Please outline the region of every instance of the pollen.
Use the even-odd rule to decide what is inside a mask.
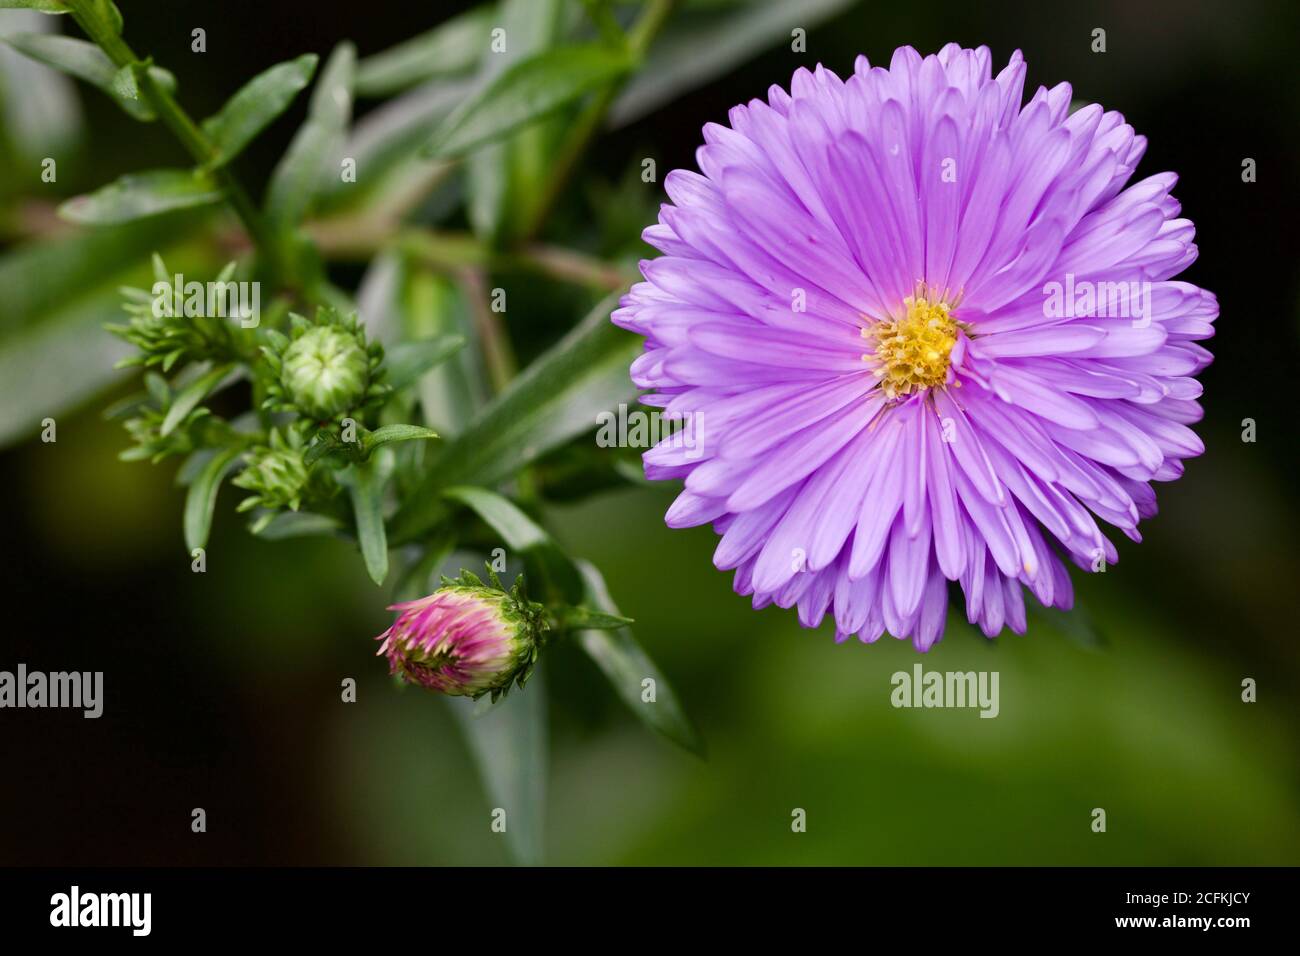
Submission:
[[[861,335],[871,343],[870,350],[862,356],[864,361],[875,364],[874,374],[879,380],[886,396],[890,399],[944,384],[947,380],[951,351],[956,343],[960,325],[951,315],[952,307],[945,301],[928,296],[923,286],[919,286],[916,294],[903,299],[904,312],[901,317],[874,322],[861,330]]]

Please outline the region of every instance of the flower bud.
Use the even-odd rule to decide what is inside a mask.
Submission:
[[[490,692],[495,700],[515,682],[521,687],[533,669],[547,628],[543,607],[522,598],[517,587],[510,592],[487,586],[466,572],[457,582],[445,578],[443,587],[423,598],[389,607],[399,614],[393,625],[376,639],[383,642],[377,654],[387,656],[392,675],[448,695],[478,697]]]
[[[282,355],[281,384],[287,397],[305,414],[318,419],[332,419],[362,402],[366,395],[369,384],[371,363],[366,348],[350,330],[334,325],[323,325],[308,329],[290,343]]]
[[[258,507],[273,510],[287,508],[298,510],[309,479],[308,468],[305,462],[302,449],[297,441],[284,439],[278,430],[272,430],[269,445],[256,448],[250,452],[244,468],[231,483],[254,493],[240,503],[238,510],[242,512]]]

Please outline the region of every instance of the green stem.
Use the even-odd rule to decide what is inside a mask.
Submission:
[[[517,365],[511,344],[500,315],[491,309],[488,302],[488,293],[485,273],[481,269],[467,268],[460,271],[460,280],[471,308],[490,384],[494,393],[499,393],[504,390],[517,371]]]
[[[106,17],[105,8],[91,0],[66,0],[74,19],[86,34],[118,68],[139,66],[146,67],[135,71],[138,88],[159,118],[200,165],[206,164],[217,156],[217,147],[184,110],[170,92],[155,81],[146,65],[140,60]],[[269,271],[274,275],[279,275],[282,263],[270,230],[242,185],[227,167],[221,167],[215,173],[228,201],[243,223],[251,238],[266,258]]]
[[[551,211],[621,89],[624,81],[612,82],[578,114],[552,165],[552,172],[537,201],[525,216],[521,234],[526,240],[535,237],[549,216]],[[672,11],[676,0],[650,0],[641,16],[628,32],[627,47],[634,59],[640,60]]]

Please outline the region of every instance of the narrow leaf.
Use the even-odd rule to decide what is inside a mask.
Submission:
[[[266,207],[269,218],[283,229],[301,220],[329,179],[339,175],[343,144],[351,114],[355,51],[351,44],[343,43],[336,47],[321,71],[311,97],[308,118],[300,128],[273,173],[267,191]]]
[[[103,331],[102,324],[121,315],[120,297],[110,289],[46,316],[30,327],[7,333],[0,340],[0,448],[37,433],[44,418],[53,417],[61,423],[60,412],[76,407],[123,376],[115,367],[116,362],[130,353],[130,346]]]
[[[511,693],[477,717],[475,703],[465,698],[447,698],[483,780],[489,807],[503,809],[506,814],[506,842],[516,863],[538,866],[543,860],[543,835],[547,786],[547,747],[548,729],[545,686],[539,666],[524,692]]]
[[[130,345],[103,330],[103,324],[122,320],[119,285],[149,285],[148,257],[151,249],[164,249],[181,271],[202,274],[220,266],[210,245],[178,245],[174,243],[195,225],[194,220],[152,219],[117,227],[76,231],[69,235],[21,246],[0,257],[0,381],[0,447],[37,432],[44,417],[57,417],[126,376],[114,365],[132,352]]]
[[[346,182],[340,177],[329,177],[324,188],[330,209],[362,205],[373,197],[406,196],[414,189],[428,190],[428,184],[442,176],[441,167],[431,164],[419,155],[419,150],[456,106],[463,102],[472,87],[470,78],[461,77],[427,84],[379,104],[356,120],[348,132],[342,154],[354,160],[359,174],[356,182]]]
[[[401,343],[386,352],[387,381],[396,391],[416,384],[424,374],[460,350],[465,344],[464,336],[456,334],[445,334],[433,338]]]
[[[203,122],[203,129],[217,147],[217,156],[206,164],[206,168],[217,168],[233,160],[257,135],[289,106],[300,91],[309,84],[319,58],[314,54],[306,54],[295,59],[278,64],[258,75],[243,86],[226,102],[218,113]]]
[[[243,451],[239,448],[231,448],[214,455],[194,479],[188,488],[183,517],[183,527],[187,550],[206,547],[218,492],[221,483]]]
[[[610,630],[622,628],[634,623],[634,619],[596,611],[586,607],[563,607],[556,612],[559,624],[565,630],[593,629]]]
[[[580,601],[583,591],[581,577],[574,563],[542,528],[507,498],[483,488],[466,486],[447,489],[443,495],[450,500],[466,505],[500,535],[508,550],[523,557],[529,589],[535,598],[545,601],[562,601],[572,604]]]
[[[38,321],[46,314],[66,307],[77,297],[110,293],[117,302],[116,313],[121,314],[119,286],[131,282],[149,286],[148,260],[151,249],[170,247],[176,226],[163,220],[145,220],[122,226],[100,230],[78,231],[13,248],[0,258],[0,301],[5,305],[0,311],[0,332],[7,336],[18,329]]]
[[[325,535],[332,535],[343,529],[341,523],[336,519],[325,515],[301,511],[297,512],[285,511],[277,514],[267,523],[255,532],[256,536],[268,540],[279,540],[298,537]]]
[[[25,181],[34,182],[41,172],[41,159],[65,155],[76,146],[83,134],[83,119],[78,93],[71,78],[4,45],[0,45],[0,110],[6,135],[6,155],[0,155],[0,176],[4,177],[6,194],[15,190]],[[6,24],[42,32],[58,31],[57,22],[36,13],[11,15],[3,19]]]
[[[182,170],[156,170],[147,172],[127,175],[93,193],[73,198],[59,206],[59,216],[74,222],[96,225],[117,224],[176,210],[214,203],[222,199],[222,192],[207,174]]]
[[[65,14],[70,12],[69,8],[59,0],[0,0],[0,9],[27,9],[49,14]]]
[[[189,455],[178,468],[174,478],[175,484],[179,487],[187,487],[192,483],[205,466],[217,452],[217,448],[200,448]],[[135,404],[143,404],[141,395]],[[104,415],[109,418],[109,410],[105,410]]]
[[[82,12],[108,26],[114,34],[121,36],[124,24],[123,17],[120,11],[112,0],[82,0]],[[64,6],[69,5],[65,1]]]
[[[424,427],[407,424],[393,424],[381,427],[365,435],[364,442],[364,450],[367,454],[379,447],[389,443],[413,440],[424,440],[438,438],[437,432]]]
[[[628,53],[593,44],[552,48],[512,66],[447,119],[426,149],[429,155],[443,158],[462,154],[475,147],[498,138],[526,124],[544,117],[628,72],[635,63]]]
[[[234,365],[221,365],[202,375],[176,392],[167,411],[159,431],[162,438],[168,436],[199,403],[221,386],[234,369]]]
[[[615,630],[589,630],[577,632],[578,643],[605,675],[629,709],[650,728],[696,755],[704,756],[703,742],[667,679],[633,637],[629,628]],[[588,562],[579,561],[578,565],[587,589],[587,603],[612,615],[617,615],[618,611],[598,570]],[[646,700],[647,688],[653,688],[653,700]]]
[[[148,120],[156,118],[152,108],[139,89],[141,71],[148,70],[151,78],[161,87],[169,91],[174,90],[176,85],[175,76],[166,70],[146,63],[131,63],[122,67],[114,74],[109,92],[130,112],[134,115],[138,112],[137,118]]]
[[[550,170],[546,160],[555,125],[564,118],[557,116],[548,121],[532,124],[499,141],[475,150],[467,159],[465,170],[467,189],[466,214],[476,235],[493,245],[516,224],[523,221],[540,190],[540,179]],[[509,40],[507,50],[483,58],[476,80],[476,89],[485,89],[509,68],[552,47],[562,39],[565,23],[564,0],[504,0],[499,9],[499,22]]]
[[[549,535],[511,501],[500,495],[485,489],[466,486],[446,489],[443,496],[469,507],[498,532],[509,549],[521,553],[550,542]]]
[[[388,549],[382,507],[382,484],[378,459],[372,458],[353,467],[349,489],[354,513],[358,543],[369,575],[377,585],[382,585],[388,571]]]
[[[808,29],[849,7],[853,0],[765,0],[759,2],[718,5],[719,9],[693,13],[685,10],[652,46],[644,64],[616,100],[608,116],[611,127],[623,127],[679,97],[683,93],[731,72],[738,65],[766,50],[790,42],[792,28]]]
[[[471,69],[487,51],[494,11],[490,5],[483,5],[451,18],[433,29],[409,39],[390,49],[361,60],[357,65],[356,88],[358,95],[370,97],[388,96],[429,79],[461,73]]]
[[[119,89],[119,70],[99,47],[90,42],[57,34],[27,33],[15,33],[0,37],[3,42],[29,57],[96,86],[111,97],[131,116],[138,120],[147,121],[156,118],[152,108],[137,95],[133,96]],[[169,80],[174,87],[174,78],[164,70],[156,74],[162,83]]]
[[[637,394],[628,376],[629,364],[641,350],[640,341],[608,321],[617,297],[611,296],[599,303],[578,326],[519,375],[453,441],[442,447],[418,489],[395,515],[391,528],[396,542],[408,541],[439,522],[447,510],[439,490],[459,484],[491,485],[519,471],[545,453],[596,427],[596,415]]]

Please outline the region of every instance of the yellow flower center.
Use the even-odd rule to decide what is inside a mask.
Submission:
[[[879,321],[862,329],[861,335],[875,346],[861,357],[865,361],[878,363],[874,372],[889,400],[916,391],[945,384],[949,365],[949,357],[957,339],[959,324],[951,315],[951,308],[945,301],[931,301],[919,289],[917,294],[904,299],[905,314],[899,318]]]

